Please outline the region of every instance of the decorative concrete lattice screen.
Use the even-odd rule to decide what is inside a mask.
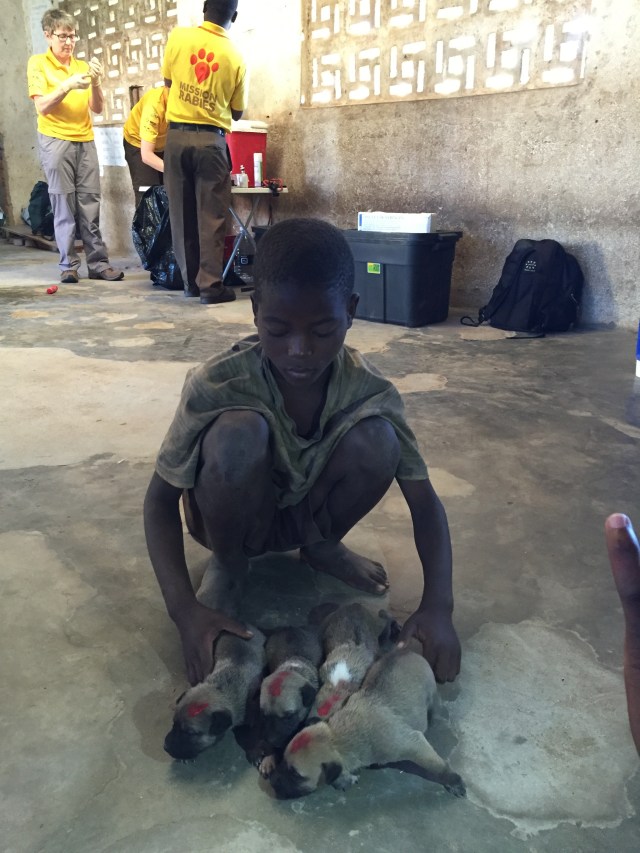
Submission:
[[[129,86],[140,86],[149,88],[162,83],[161,69],[164,49],[170,29],[175,25],[178,0],[106,0],[82,2],[66,0],[58,6],[76,18],[79,37],[75,51],[76,57],[87,60],[96,55],[105,67],[104,91],[105,105],[102,115],[93,115],[94,124],[123,124],[129,112]]]
[[[577,84],[584,76],[591,0],[405,0],[303,0],[302,104],[306,106],[341,105],[452,97]]]

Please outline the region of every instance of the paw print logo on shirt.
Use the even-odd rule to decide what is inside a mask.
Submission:
[[[190,60],[193,66],[198,83],[202,84],[211,74],[217,71],[219,67],[219,63],[213,61],[215,56],[213,52],[208,52],[202,47],[197,54],[192,54]]]

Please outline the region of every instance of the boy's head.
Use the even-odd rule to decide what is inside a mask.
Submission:
[[[236,20],[237,12],[238,0],[205,0],[203,7],[203,14],[206,21],[213,23],[226,28]]]
[[[353,290],[355,273],[352,253],[342,233],[327,222],[315,219],[290,219],[280,222],[269,229],[259,242],[254,265],[254,293],[252,297],[255,321],[264,352],[278,373],[288,384],[309,386],[327,376],[325,372],[342,347],[348,329],[352,323],[358,299]]]
[[[342,232],[324,220],[305,218],[294,218],[280,222],[269,229],[259,243],[255,259],[254,270],[255,300],[258,304],[266,293],[293,286],[340,293],[347,302],[353,293],[355,275],[354,260],[348,244]]]

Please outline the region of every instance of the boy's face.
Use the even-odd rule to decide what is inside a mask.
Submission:
[[[348,330],[351,326],[358,300],[357,293],[347,298],[335,291],[324,291],[320,288],[306,288],[293,285],[275,291],[265,289],[258,304],[253,300],[254,318],[260,340],[265,354],[281,379],[288,385],[295,388],[309,387],[322,380],[325,372],[342,347]]]

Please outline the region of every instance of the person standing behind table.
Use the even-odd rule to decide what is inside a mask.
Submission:
[[[61,283],[78,283],[80,259],[75,250],[76,218],[78,223],[90,278],[115,281],[123,279],[123,272],[112,267],[99,228],[100,195],[99,168],[90,113],[102,113],[104,100],[101,85],[103,67],[95,56],[87,63],[72,56],[77,38],[75,18],[64,11],[50,10],[43,15],[42,27],[50,49],[45,53],[31,56],[28,62],[28,92],[34,103],[38,114],[38,145],[41,162],[48,183],[54,219],[54,234],[60,254]]]
[[[150,186],[163,184],[164,163],[162,158],[166,140],[167,131],[166,112],[168,88],[164,86],[147,91],[132,109],[123,128],[123,142],[125,158],[129,168],[136,200],[136,208],[139,204],[143,194],[139,190],[139,186]]]
[[[211,304],[234,301],[236,292],[223,284],[223,260],[227,213],[231,203],[230,160],[224,134],[231,129],[231,121],[240,118],[246,106],[246,68],[238,51],[225,34],[237,17],[237,0],[206,0],[203,7],[204,21],[200,27],[177,27],[170,33],[166,47],[162,70],[166,85],[170,87],[167,106],[169,128],[165,150],[165,185],[167,190],[174,249],[185,285],[185,296],[200,297],[200,303]]]

